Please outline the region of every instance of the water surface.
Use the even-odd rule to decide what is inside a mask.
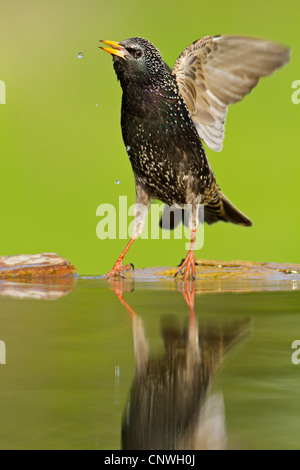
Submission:
[[[168,280],[164,283],[146,282],[108,282],[98,278],[78,278],[64,284],[35,286],[16,283],[0,283],[0,338],[6,345],[6,364],[0,364],[0,449],[77,449],[164,448],[225,447],[237,449],[295,449],[300,447],[300,366],[292,363],[292,342],[300,338],[300,304],[299,281],[292,280],[281,284],[274,282],[265,292],[258,279],[254,288],[244,283],[239,292],[223,291],[222,287],[210,292],[196,287],[194,314],[192,304],[193,292],[186,286]]]

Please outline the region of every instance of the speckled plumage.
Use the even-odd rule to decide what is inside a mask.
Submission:
[[[196,41],[183,51],[172,70],[165,64],[158,49],[148,40],[138,37],[127,39],[118,43],[110,41],[102,41],[113,48],[101,47],[113,55],[114,68],[123,89],[121,119],[122,134],[135,177],[137,197],[136,202],[144,205],[145,210],[137,210],[133,238],[137,238],[141,233],[150,198],[159,199],[169,206],[174,205],[183,209],[184,205],[191,204],[193,214],[188,221],[193,234],[197,227],[196,206],[204,203],[204,220],[210,224],[220,220],[246,226],[252,225],[251,221],[230,203],[218,186],[213,172],[208,161],[202,140],[215,151],[221,150],[224,137],[224,127],[228,104],[237,102],[255,86],[261,76],[268,75],[287,61],[289,56],[288,49],[265,40],[235,36],[214,36]]]
[[[142,185],[150,198],[158,199],[170,206],[174,204],[181,206],[188,204],[208,204],[214,201],[210,209],[214,216],[210,218],[209,207],[205,214],[205,220],[210,223],[219,220],[226,220],[222,202],[222,194],[216,183],[215,177],[209,163],[202,143],[187,106],[180,92],[175,76],[164,62],[158,49],[150,42],[142,38],[131,38],[118,43],[127,50],[132,51],[139,49],[143,50],[144,63],[140,67],[129,57],[127,61],[118,56],[113,56],[115,70],[123,91],[122,101],[121,122],[122,132],[125,146],[130,148],[129,154],[137,185]],[[236,210],[236,220],[227,216],[228,220],[241,224],[250,225],[250,221]]]
[[[138,178],[145,186],[153,198],[158,199],[169,205],[176,204],[182,205],[189,203],[189,194],[193,193],[200,203],[199,196],[204,194],[212,185],[214,178],[209,166],[203,146],[193,124],[186,106],[179,92],[175,79],[169,72],[165,70],[164,81],[159,89],[155,89],[150,86],[141,93],[134,87],[128,87],[123,91],[121,122],[123,137],[125,144],[130,147],[129,155],[133,170]]]

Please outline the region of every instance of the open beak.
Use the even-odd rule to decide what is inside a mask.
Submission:
[[[106,40],[99,41],[111,47],[105,47],[99,46],[100,48],[109,53],[120,57],[124,59],[125,59],[125,56],[127,53],[126,49],[117,42]]]

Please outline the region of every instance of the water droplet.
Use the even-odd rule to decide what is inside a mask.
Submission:
[[[96,107],[100,106],[98,105],[100,104],[96,104]]]
[[[127,152],[130,151],[131,147],[130,146],[126,146],[126,150]]]
[[[121,181],[118,179],[115,181],[115,184],[119,185]]]
[[[81,52],[80,51],[77,55],[77,56],[79,59],[83,58],[83,53]]]

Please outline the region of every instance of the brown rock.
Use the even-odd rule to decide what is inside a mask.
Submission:
[[[0,257],[0,280],[15,280],[22,279],[27,280],[43,278],[65,278],[76,274],[76,268],[67,260],[54,253],[41,253],[43,254],[6,256]]]

